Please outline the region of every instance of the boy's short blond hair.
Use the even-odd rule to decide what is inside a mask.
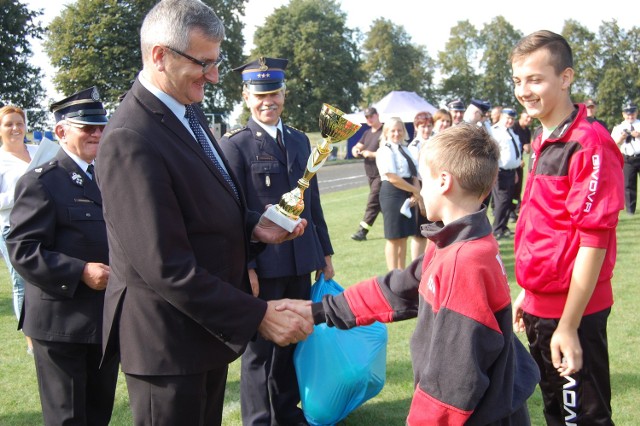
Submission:
[[[420,157],[420,162],[424,162],[434,174],[440,171],[446,171],[456,178],[461,188],[469,193],[482,198],[486,197],[492,189],[498,173],[499,149],[495,141],[484,129],[472,124],[463,123],[446,129],[429,139],[428,143],[424,145]]]

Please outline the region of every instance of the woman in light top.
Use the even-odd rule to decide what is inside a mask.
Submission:
[[[13,292],[13,303],[15,315],[19,320],[24,298],[24,281],[11,265],[5,242],[5,238],[9,231],[9,216],[14,203],[14,194],[16,182],[27,170],[33,156],[37,150],[38,146],[25,144],[26,127],[25,122],[25,114],[23,110],[15,106],[8,105],[0,109],[0,140],[2,144],[0,150],[0,248],[11,277]],[[32,349],[30,340],[27,336],[28,350]]]
[[[433,136],[445,129],[451,127],[452,123],[452,118],[451,114],[448,110],[444,109],[438,109],[433,115],[433,119],[434,123],[432,135]]]
[[[407,238],[415,234],[416,222],[415,216],[410,218],[401,213],[401,208],[408,198],[413,207],[420,199],[420,188],[417,178],[417,169],[415,161],[404,144],[408,137],[407,131],[401,119],[394,117],[385,122],[382,133],[383,138],[376,155],[376,162],[381,178],[380,202],[384,223],[384,233],[386,241],[385,256],[388,270],[399,269],[404,269],[406,265],[406,252]]]

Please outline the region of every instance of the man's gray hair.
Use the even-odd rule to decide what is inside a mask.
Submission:
[[[207,38],[217,41],[222,41],[225,35],[224,24],[210,7],[198,0],[161,0],[148,13],[143,22],[140,33],[143,64],[150,58],[152,47],[156,45],[164,45],[178,50],[185,51],[189,49],[189,44],[191,31],[198,30]]]

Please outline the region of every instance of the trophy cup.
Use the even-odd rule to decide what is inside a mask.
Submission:
[[[297,187],[287,193],[283,194],[278,205],[273,205],[264,213],[266,217],[291,233],[300,221],[300,215],[304,209],[304,192],[309,186],[310,181],[325,162],[332,149],[331,144],[347,139],[356,133],[361,126],[346,119],[343,112],[336,108],[324,103],[319,116],[319,125],[323,140],[313,150],[308,159],[304,176],[298,180]]]

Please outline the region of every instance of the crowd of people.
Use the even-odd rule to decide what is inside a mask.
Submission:
[[[198,0],[160,0],[145,17],[140,32],[143,68],[112,116],[108,118],[96,86],[82,90],[51,104],[60,151],[42,164],[32,164],[38,147],[25,144],[25,113],[15,105],[0,108],[0,217],[2,224],[0,243],[14,289],[14,310],[35,362],[44,424],[110,424],[119,366],[125,377],[135,425],[221,425],[228,364],[241,356],[241,412],[244,425],[306,425],[293,362],[294,347],[321,323],[341,328],[418,318],[410,347],[416,384],[406,424],[530,424],[527,400],[539,383],[547,424],[613,424],[606,329],[612,301],[611,277],[616,258],[616,228],[620,209],[635,214],[640,163],[640,124],[635,103],[624,104],[623,121],[610,132],[596,117],[596,101],[574,104],[569,93],[574,74],[571,47],[561,35],[541,30],[520,39],[511,54],[515,98],[523,107],[494,106],[482,99],[454,100],[434,113],[417,112],[411,136],[401,118],[389,117],[383,124],[375,107],[364,110],[368,128],[350,152],[363,160],[370,190],[364,215],[352,239],[364,245],[378,215],[382,213],[387,274],[355,284],[342,293],[312,304],[309,299],[312,277],[333,278],[333,249],[315,178],[304,193],[304,211],[290,233],[262,214],[303,177],[312,148],[306,134],[284,123],[287,59],[260,57],[234,69],[242,78],[242,97],[251,115],[247,124],[216,141],[200,108],[205,85],[218,83],[225,28],[213,9]],[[512,303],[498,241],[515,235],[516,279],[522,290]],[[520,344],[515,332],[527,333],[529,352]],[[533,118],[541,123],[538,132],[530,128]],[[524,172],[526,154],[530,154],[528,173]]]

